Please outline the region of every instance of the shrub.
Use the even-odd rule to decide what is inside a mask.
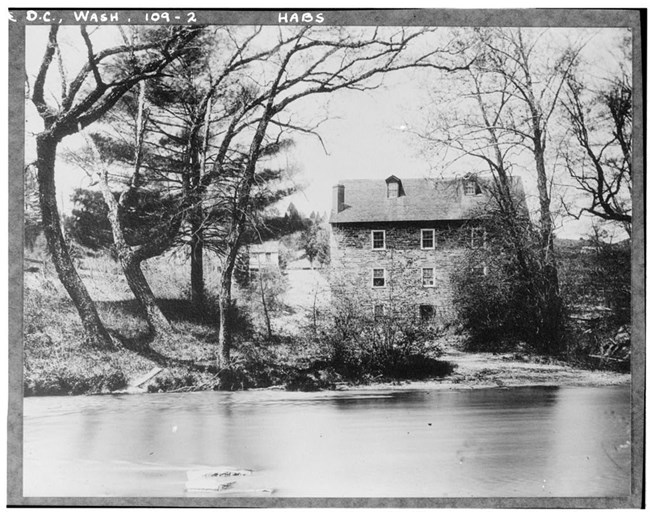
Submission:
[[[219,378],[219,389],[226,390],[231,390],[270,387],[284,384],[296,370],[291,347],[289,347],[286,353],[280,353],[278,346],[270,346],[265,339],[254,337],[248,341],[237,343],[237,353],[233,357],[229,368],[220,370],[217,374]]]
[[[501,351],[513,349],[522,342],[534,351],[545,354],[559,354],[562,350],[562,335],[564,326],[562,302],[553,281],[554,272],[545,259],[544,248],[540,247],[539,238],[526,219],[510,222],[515,227],[508,229],[503,219],[496,217],[483,219],[483,226],[487,227],[488,241],[483,247],[467,249],[463,257],[459,258],[451,277],[453,301],[458,313],[458,318],[469,335],[468,349]]]
[[[622,369],[630,363],[622,364],[614,358],[607,362],[597,357],[609,352],[608,347],[621,329],[628,332],[631,321],[631,248],[629,239],[614,244],[603,230],[595,225],[593,236],[587,241],[564,242],[560,253],[562,266],[561,281],[562,289],[573,324],[569,328],[567,339],[566,356],[571,362],[590,367],[595,366],[602,367],[611,366],[615,369]]]
[[[630,372],[630,335],[629,326],[616,327],[611,317],[596,317],[591,319],[577,322],[568,328],[570,341],[567,345],[566,359],[572,364],[590,369],[612,370],[622,372]]]
[[[438,375],[447,371],[435,358],[440,356],[442,351],[436,341],[439,335],[431,323],[419,321],[400,307],[395,305],[388,309],[388,315],[377,318],[373,318],[364,313],[349,300],[336,310],[331,319],[331,327],[321,332],[320,342],[325,360],[329,362],[333,370],[347,378],[362,379],[377,377],[390,378],[415,378]]]
[[[85,361],[77,360],[72,365],[70,361],[54,361],[50,364],[34,368],[29,368],[25,375],[24,382],[24,396],[67,395],[108,393],[127,387],[127,378],[121,369],[116,369],[104,364],[97,365],[97,361]]]
[[[602,289],[606,306],[612,310],[612,323],[619,325],[629,324],[631,320],[631,245],[629,239],[618,244],[608,243],[598,240],[596,242],[597,251],[595,257],[595,264],[592,268],[590,277]]]
[[[157,376],[147,387],[147,391],[151,393],[158,392],[163,392],[184,391],[196,385],[197,380],[194,374],[189,370],[181,368],[179,369],[166,370],[161,376]]]

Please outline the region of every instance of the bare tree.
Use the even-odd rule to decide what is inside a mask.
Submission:
[[[632,90],[629,78],[623,72],[607,89],[591,93],[578,78],[572,77],[567,83],[566,99],[562,103],[569,120],[571,132],[580,149],[576,151],[572,146],[564,154],[567,168],[579,189],[587,193],[590,202],[588,206],[581,208],[576,217],[586,212],[602,219],[621,223],[630,236],[632,218],[631,205],[632,170],[631,161]]]
[[[541,47],[539,34],[531,33],[524,34],[522,28],[512,30],[500,30],[489,31],[481,37],[481,43],[486,47],[485,60],[485,72],[499,74],[512,89],[512,96],[520,105],[520,118],[501,127],[520,137],[522,146],[529,150],[533,155],[535,164],[539,202],[540,232],[546,252],[548,279],[557,290],[557,272],[553,242],[554,223],[551,208],[551,188],[546,161],[546,151],[549,134],[554,122],[554,113],[565,83],[575,65],[580,49],[568,46],[557,56],[550,59],[545,55],[543,59],[535,58],[547,50]]]
[[[257,322],[261,324],[266,332],[266,337],[267,341],[272,341],[274,337],[272,318],[273,315],[281,311],[283,307],[282,295],[286,290],[287,285],[286,278],[279,268],[266,265],[258,259],[257,264],[257,268],[250,276],[250,281],[246,293],[246,298],[251,316]]]
[[[182,54],[197,33],[197,28],[173,27],[166,30],[165,36],[154,41],[135,45],[125,44],[109,48],[96,52],[86,26],[80,26],[80,34],[88,58],[72,81],[68,83],[65,72],[60,72],[60,96],[58,104],[48,103],[49,93],[48,77],[55,55],[61,55],[58,39],[59,25],[52,25],[49,32],[48,43],[33,85],[31,99],[44,123],[44,130],[36,136],[37,161],[40,201],[44,231],[58,275],[79,313],[88,343],[104,347],[113,347],[113,342],[100,319],[92,299],[73,265],[61,227],[60,215],[56,204],[55,171],[57,147],[64,138],[80,131],[98,120],[110,110],[121,97],[140,81],[158,75],[172,61]],[[115,56],[131,55],[131,66],[127,73],[114,74],[109,65]]]
[[[467,46],[474,63],[462,78],[454,77],[456,87],[460,86],[460,113],[448,114],[433,123],[433,128],[423,134],[425,139],[444,151],[448,160],[471,157],[480,161],[484,170],[489,170],[494,178],[494,196],[504,220],[509,224],[521,271],[531,275],[536,272],[542,276],[543,289],[538,290],[540,303],[545,305],[540,311],[540,341],[547,345],[547,351],[558,351],[561,302],[554,245],[554,223],[551,205],[553,184],[547,165],[549,139],[559,132],[557,109],[566,83],[575,67],[581,47],[571,43],[550,50],[547,46],[552,34],[544,29],[476,29],[469,34],[465,31],[461,35],[473,42]],[[538,206],[539,258],[531,256],[530,235],[522,224],[516,221],[519,205],[514,204],[512,192],[509,188],[509,178],[514,168],[524,166],[527,158],[532,159],[537,186]]]

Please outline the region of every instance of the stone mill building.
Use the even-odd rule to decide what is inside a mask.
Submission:
[[[341,180],[333,189],[333,203],[331,215],[331,284],[334,297],[352,302],[368,314],[377,317],[398,312],[425,321],[450,319],[454,317],[450,277],[455,264],[465,255],[467,250],[481,250],[486,242],[486,234],[479,217],[493,200],[488,190],[490,181],[472,175],[455,179],[402,179],[393,175],[384,180]],[[511,188],[513,196],[525,204],[520,178],[513,178]],[[487,272],[487,267],[475,269],[477,273]]]

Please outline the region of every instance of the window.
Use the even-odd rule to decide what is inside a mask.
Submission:
[[[385,314],[384,307],[384,305],[374,305],[374,318],[377,319],[383,318]]]
[[[463,179],[463,191],[465,195],[474,195],[481,194],[481,191],[476,179],[468,179]]]
[[[465,180],[463,183],[463,190],[465,195],[475,195],[476,193],[476,185],[474,181],[470,180]]]
[[[422,285],[425,287],[435,287],[435,272],[433,267],[424,267],[422,270]]]
[[[421,249],[435,249],[435,229],[421,229]]]
[[[385,231],[381,230],[371,230],[372,246],[372,250],[380,250],[385,249]]]
[[[265,261],[267,262],[271,262],[271,254],[272,253],[268,252],[266,253],[265,254]]]
[[[419,307],[420,318],[421,322],[428,322],[432,321],[435,315],[435,311],[434,306],[422,304]]]
[[[385,287],[386,283],[385,273],[385,269],[379,268],[372,270],[372,284],[373,288],[381,288]]]
[[[392,174],[391,176],[386,179],[387,189],[387,196],[390,200],[390,198],[397,198],[404,195],[404,191],[402,187],[401,180]]]
[[[471,228],[471,248],[475,248],[484,247],[486,238],[485,231],[483,228]]]

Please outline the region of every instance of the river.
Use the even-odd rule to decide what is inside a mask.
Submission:
[[[230,496],[361,497],[616,497],[630,494],[630,388],[618,387],[537,387],[496,389],[407,391],[353,391],[298,393],[271,390],[166,394],[25,398],[24,403],[24,496],[206,496],[211,492],[188,487],[188,472],[226,466],[253,470],[225,492]]]

